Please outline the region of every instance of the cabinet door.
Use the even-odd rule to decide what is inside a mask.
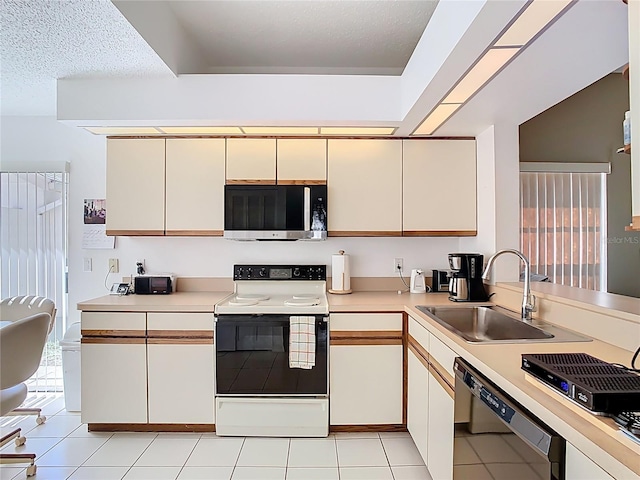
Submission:
[[[225,139],[166,139],[166,235],[222,235],[224,226],[225,143]]]
[[[402,345],[332,345],[330,349],[330,425],[402,424]]]
[[[147,392],[146,347],[144,338],[108,338],[83,338],[81,346],[81,423],[147,423]]]
[[[428,391],[429,403],[427,424],[428,428],[427,442],[428,448],[426,464],[433,479],[443,480],[452,479],[453,475],[454,424],[454,406],[453,391],[436,372],[430,367],[429,372],[429,384]]]
[[[474,140],[403,140],[403,236],[451,236],[456,235],[467,236],[476,234],[476,157]]]
[[[565,476],[566,480],[614,480],[610,475],[570,443],[566,443],[566,467]]]
[[[275,184],[276,176],[276,139],[249,139],[229,138],[226,143],[227,147],[226,158],[226,179],[227,183],[244,183]]]
[[[213,388],[214,372],[214,352],[213,339],[197,339],[193,338],[175,339],[160,339],[148,338],[148,406],[150,423],[214,424],[214,392]]]
[[[402,232],[402,142],[394,140],[355,140],[337,139],[328,141],[328,234],[334,236],[400,236]]]
[[[178,312],[164,313],[148,312],[147,318],[148,394],[149,423],[179,423],[214,424],[214,364],[215,358],[213,341],[214,317],[212,313]]]
[[[107,206],[106,229],[108,235],[164,235],[165,225],[165,139],[107,139],[106,194]]]
[[[327,158],[327,141],[324,139],[277,139],[277,184],[326,184]]]
[[[427,456],[428,446],[427,440],[428,414],[428,396],[429,378],[428,369],[412,351],[408,351],[408,393],[407,416],[407,427],[412,438],[426,465],[428,460]]]

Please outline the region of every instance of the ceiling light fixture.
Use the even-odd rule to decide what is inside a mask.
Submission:
[[[245,134],[250,135],[318,135],[318,127],[276,127],[262,126],[260,127],[241,127]]]
[[[320,135],[355,135],[353,136],[362,135],[392,135],[395,131],[397,127],[320,127]]]
[[[571,6],[575,4],[576,0],[532,0],[521,10],[513,23],[496,38],[479,59],[458,81],[453,87],[416,129],[411,135],[431,135],[463,105],[488,83],[497,74],[511,62],[528,44]]]
[[[153,127],[113,127],[81,127],[86,130],[96,135],[159,135],[163,133]]]
[[[558,14],[572,2],[572,0],[556,0],[552,1],[533,1],[526,9],[495,43],[494,46],[524,46],[546,27]]]
[[[228,127],[204,126],[200,127],[196,126],[181,126],[177,127],[158,127],[159,130],[166,134],[174,135],[241,135],[243,133],[239,127]]]

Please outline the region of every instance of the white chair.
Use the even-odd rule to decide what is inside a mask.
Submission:
[[[55,323],[56,312],[55,303],[51,300],[47,298],[39,296],[27,295],[29,296],[16,296],[3,299],[0,303],[0,321],[6,322],[7,321],[13,322],[33,315],[39,313],[47,313],[51,316],[47,334],[51,332]],[[16,415],[37,415],[36,422],[39,425],[46,421],[46,416],[41,415],[41,408],[18,408],[6,414],[7,416]]]
[[[24,382],[29,379],[38,368],[46,340],[51,319],[49,313],[39,313],[14,322],[0,329],[0,416],[6,415],[20,405],[27,398],[27,387]],[[36,474],[35,453],[0,453],[0,464],[13,463],[29,463],[27,470],[27,476],[32,476]],[[14,438],[17,446],[23,445],[27,439],[22,436],[19,428],[0,438],[0,448]]]

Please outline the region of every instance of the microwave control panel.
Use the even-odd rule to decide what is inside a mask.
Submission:
[[[234,265],[234,280],[295,280],[326,281],[326,265]]]

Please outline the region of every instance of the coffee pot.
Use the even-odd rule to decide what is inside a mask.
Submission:
[[[450,253],[448,257],[450,268],[452,272],[449,283],[449,300],[459,302],[483,302],[488,300],[488,296],[485,290],[482,277],[483,263],[483,255],[472,253]]]

